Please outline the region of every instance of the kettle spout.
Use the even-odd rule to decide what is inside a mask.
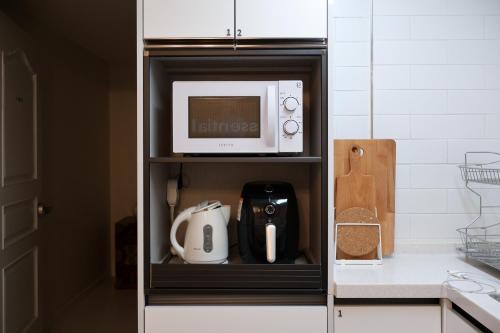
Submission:
[[[221,211],[225,221],[226,225],[229,223],[230,218],[231,206],[229,205],[224,205],[221,207]]]

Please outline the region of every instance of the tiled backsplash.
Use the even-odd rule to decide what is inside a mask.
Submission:
[[[500,151],[500,0],[372,0],[330,0],[329,18],[330,34],[330,72],[333,77],[330,88],[330,111],[333,115],[333,137],[339,138],[383,138],[395,138],[397,142],[397,237],[399,241],[452,240],[457,238],[456,228],[467,225],[479,209],[477,199],[466,192],[457,167],[463,160],[465,151]],[[484,191],[486,203],[500,203],[500,190],[487,187]],[[500,218],[491,209],[485,219]],[[371,110],[371,94],[373,90],[373,114]],[[373,67],[373,83],[369,72]]]

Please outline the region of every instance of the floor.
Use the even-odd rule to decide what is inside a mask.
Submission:
[[[65,316],[51,331],[51,333],[115,333],[137,333],[137,298],[136,290],[115,290],[111,282],[107,281],[102,283],[95,288],[86,296],[72,307]]]

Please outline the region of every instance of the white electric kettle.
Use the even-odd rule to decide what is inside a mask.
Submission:
[[[228,235],[227,226],[230,216],[230,205],[223,205],[218,201],[205,201],[193,207],[188,208],[180,213],[175,220],[172,226],[170,234],[170,240],[173,247],[177,253],[185,262],[193,264],[219,264],[227,261],[228,253]],[[184,244],[182,248],[177,241],[176,234],[179,226],[186,221],[188,221]]]

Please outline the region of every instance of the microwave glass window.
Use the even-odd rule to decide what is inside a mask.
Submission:
[[[260,96],[231,96],[213,97],[193,96],[189,98],[188,104],[189,130],[188,132],[189,138],[260,138]]]

